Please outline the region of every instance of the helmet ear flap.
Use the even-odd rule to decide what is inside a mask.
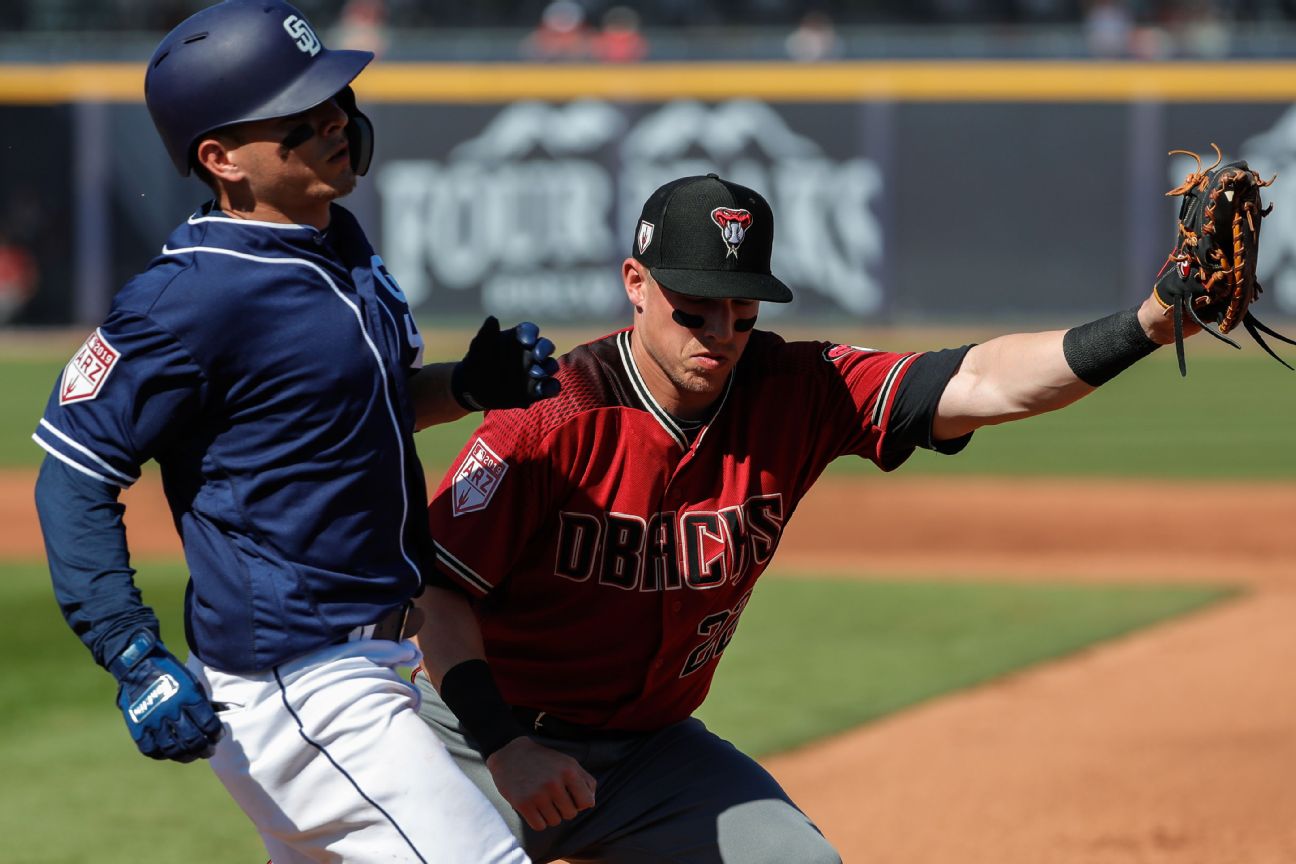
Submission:
[[[372,158],[374,137],[374,126],[366,115],[358,109],[353,89],[348,85],[333,98],[348,116],[348,123],[344,130],[347,138],[352,168],[359,177],[367,173]]]

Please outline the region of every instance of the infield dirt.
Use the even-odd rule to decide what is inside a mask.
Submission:
[[[890,864],[1265,864],[1296,861],[1296,688],[1291,684],[1296,652],[1296,537],[1288,526],[1296,507],[1296,485],[1020,480],[829,477],[805,499],[783,538],[777,570],[841,574],[842,578],[913,577],[1166,583],[1187,581],[1244,587],[1240,598],[965,692],[930,702],[853,731],[768,760],[766,764],[851,863]],[[0,474],[0,557],[39,557],[43,551],[32,505],[30,471]],[[138,556],[178,554],[179,549],[158,484],[148,477],[125,495],[131,549]]]

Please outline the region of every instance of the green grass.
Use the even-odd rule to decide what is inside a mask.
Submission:
[[[1025,666],[1065,655],[1091,644],[1192,610],[1230,595],[1230,590],[1210,587],[933,583],[782,579],[766,579],[756,591],[723,658],[709,698],[698,714],[712,729],[751,754],[769,754],[851,728],[947,692],[985,682]]]
[[[768,753],[855,725],[950,690],[964,687],[1200,606],[1228,594],[1218,589],[929,584],[774,579],[760,586],[722,662],[714,690],[701,714],[711,727],[753,753]],[[255,832],[204,764],[158,763],[139,756],[130,741],[114,703],[114,685],[65,626],[54,603],[43,563],[0,564],[0,606],[6,613],[0,648],[7,660],[0,682],[0,833],[5,864],[170,864],[177,861],[261,862],[265,856]],[[184,573],[180,565],[145,563],[138,582],[164,623],[164,640],[184,654],[180,618]]]
[[[0,565],[0,608],[5,609],[5,625],[0,630],[0,650],[7,659],[0,681],[0,833],[0,859],[9,864],[140,864],[172,862],[264,862],[266,856],[257,834],[206,765],[149,761],[134,748],[115,703],[115,681],[94,662],[60,617],[43,563]],[[184,657],[184,637],[181,623],[184,571],[180,565],[146,566],[139,582],[163,622],[163,638]]]
[[[1091,396],[1062,411],[979,431],[963,455],[947,458],[920,450],[902,470],[907,474],[1048,474],[1063,475],[1285,479],[1296,477],[1296,460],[1289,457],[1291,429],[1296,427],[1296,377],[1257,351],[1234,355],[1200,352],[1190,357],[1189,378],[1179,378],[1172,350],[1155,354]],[[0,360],[0,391],[6,395],[6,410],[0,413],[0,467],[36,466],[44,454],[29,438],[65,360],[8,360]],[[429,473],[438,478],[476,427],[478,414],[461,421],[423,431],[415,438]],[[838,460],[830,469],[835,472],[870,472],[871,464],[851,458]],[[1227,440],[1227,456],[1208,461],[1193,454],[1214,452]]]
[[[433,493],[436,484],[458,455],[462,448],[481,422],[481,415],[474,413],[452,423],[426,428],[415,435],[416,447],[425,470],[429,478],[429,494]]]
[[[38,466],[44,453],[30,438],[42,414],[55,382],[67,361],[65,357],[60,360],[28,360],[0,359],[0,393],[4,393],[5,407],[0,413],[0,467]]]

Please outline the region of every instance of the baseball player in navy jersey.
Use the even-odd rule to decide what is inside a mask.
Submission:
[[[159,256],[117,294],[107,317],[63,371],[33,438],[47,453],[35,490],[57,599],[71,627],[120,684],[118,702],[135,743],[147,756],[183,762],[204,756],[258,829],[274,861],[525,862],[527,858],[485,797],[467,780],[416,712],[418,692],[394,670],[419,660],[406,619],[430,558],[425,485],[412,440],[414,429],[485,407],[524,406],[556,392],[552,344],[528,324],[504,331],[488,318],[461,363],[422,366],[422,342],[400,289],[350,213],[335,203],[368,168],[373,128],[356,106],[350,83],[373,58],[369,52],[328,50],[298,11],[278,0],[231,0],[193,15],[162,40],[147,69],[145,101],[179,173],[198,173],[216,195],[168,237]],[[134,586],[117,497],[150,458],[158,463],[191,575],[184,602],[189,661],[183,665],[160,640],[158,622]]]
[[[436,491],[428,509],[440,575],[417,601],[431,622],[420,630],[422,715],[496,806],[535,861],[638,862],[835,862],[840,856],[762,767],[690,716],[703,701],[718,664],[798,502],[833,459],[850,453],[893,471],[919,446],[950,455],[964,449],[976,428],[1063,408],[1174,336],[1156,301],[1067,331],[1004,336],[974,347],[902,353],[821,342],[789,342],[755,327],[762,302],[790,302],[791,291],[770,272],[774,217],[765,199],[751,190],[710,175],[679,179],[658,189],[645,204],[622,275],[634,326],[577,348],[560,360],[561,395],[530,410],[490,411]]]

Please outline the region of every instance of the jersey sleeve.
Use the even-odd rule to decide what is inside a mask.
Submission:
[[[93,654],[97,662],[104,667],[125,648],[130,636],[143,627],[158,635],[160,626],[152,610],[143,604],[139,590],[134,584],[122,515],[125,509],[118,501],[119,488],[104,484],[47,454],[39,473],[35,490],[35,501],[45,542],[54,594],[67,623]]]
[[[201,370],[176,338],[142,313],[114,312],[79,348],[56,381],[45,410],[32,437],[48,454],[81,474],[122,489],[137,481],[141,465],[167,445],[167,441],[199,408],[206,383]]]
[[[541,451],[539,427],[525,409],[489,411],[443,478],[429,505],[429,523],[437,569],[451,584],[476,597],[484,596],[501,585],[546,517],[553,484],[549,458]]]
[[[947,384],[960,366],[971,345],[958,348],[923,353],[915,358],[909,371],[899,384],[889,418],[889,425],[884,462],[898,459],[901,463],[916,448],[924,448],[946,455],[952,455],[962,451],[970,441],[973,433],[969,433],[956,439],[939,441],[933,438],[932,428],[938,406]]]
[[[932,353],[896,353],[844,345],[822,344],[816,369],[817,392],[836,435],[830,456],[855,455],[869,459],[885,471],[895,470],[919,447],[930,447],[941,452],[957,452],[967,441],[935,443],[931,439],[931,425],[941,393],[968,348]]]

